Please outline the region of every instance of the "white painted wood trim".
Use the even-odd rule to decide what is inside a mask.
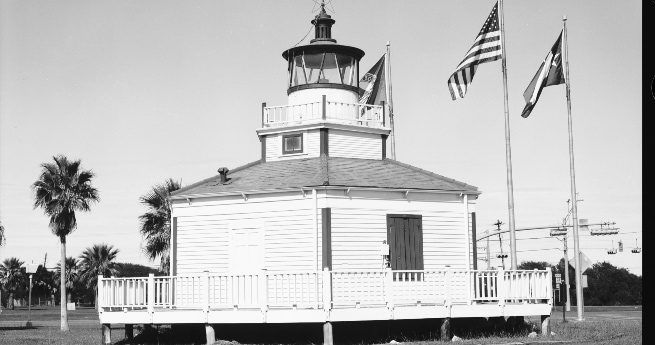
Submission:
[[[313,121],[309,121],[304,124],[287,126],[259,128],[255,131],[259,136],[264,135],[268,135],[284,133],[302,130],[308,130],[324,128],[342,130],[356,132],[376,134],[382,134],[389,135],[391,129],[387,127],[379,127],[379,128],[335,123],[323,120],[315,120]]]
[[[318,211],[318,201],[317,190],[312,188],[313,202],[314,205],[313,210],[314,236],[314,258],[316,262],[315,269],[318,270],[320,269],[319,264],[320,266],[318,255],[319,236],[318,232],[319,230],[317,213]]]
[[[467,242],[467,267],[468,269],[472,269],[471,258],[471,243],[470,224],[469,213],[468,200],[468,196],[469,195],[465,194],[463,195],[463,199],[465,214],[465,227]]]
[[[465,212],[464,216],[465,222],[465,231],[467,243],[466,247],[467,259],[467,269],[472,271],[471,254],[471,246],[476,244],[472,244],[471,240],[470,225],[469,214],[468,199],[468,195],[464,193],[463,197],[464,211]],[[473,291],[473,275],[470,275],[468,281],[468,291],[469,301],[472,301],[472,297],[474,296]]]
[[[392,188],[362,187],[323,186],[306,186],[300,188],[300,191],[307,189],[308,190],[315,188],[319,190],[357,190],[359,191],[404,192],[410,191],[414,193],[454,194],[457,195],[463,194],[464,190],[444,190],[422,189],[414,189],[408,188],[404,189]],[[287,188],[263,190],[255,190],[241,191],[194,194],[189,195],[185,194],[169,197],[173,200],[190,200],[195,199],[238,195],[240,196],[244,193],[249,195],[262,194],[281,193],[297,191],[299,190],[296,186],[293,188]],[[477,198],[477,195],[482,193],[479,191],[466,191],[467,195],[471,195]]]

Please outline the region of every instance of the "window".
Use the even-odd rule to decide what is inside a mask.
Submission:
[[[297,134],[283,135],[282,140],[282,144],[283,154],[302,153],[303,151],[303,137],[301,132]]]

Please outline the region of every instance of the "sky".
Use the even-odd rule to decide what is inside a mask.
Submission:
[[[219,167],[233,168],[260,158],[260,144],[254,131],[260,124],[261,104],[286,105],[286,64],[280,53],[298,43],[307,44],[313,33],[306,36],[318,7],[312,0],[252,1],[181,1],[159,0],[64,1],[2,0],[0,4],[0,219],[6,230],[7,245],[0,247],[0,260],[15,256],[27,262],[42,263],[47,252],[47,267],[54,267],[59,257],[59,244],[41,210],[34,209],[30,185],[39,177],[40,165],[59,153],[82,161],[83,168],[93,170],[101,199],[88,213],[78,213],[78,228],[67,240],[68,255],[76,256],[95,243],[108,243],[119,249],[118,261],[157,266],[144,253],[138,218],[145,210],[138,198],[170,176],[186,185],[214,175]],[[516,228],[559,225],[566,214],[570,190],[566,97],[564,85],[547,87],[528,119],[521,118],[524,91],[562,29],[562,16],[567,19],[576,180],[579,217],[594,222],[613,221],[620,229],[619,235],[598,237],[581,230],[580,248],[594,262],[607,261],[641,275],[642,257],[629,251],[636,245],[642,248],[642,109],[641,104],[642,9],[640,1],[587,0],[569,1],[505,0],[504,9]],[[472,43],[493,6],[494,1],[450,1],[332,0],[326,8],[336,21],[331,34],[341,44],[355,46],[367,52],[360,64],[361,75],[380,58],[390,40],[397,160],[477,186],[482,192],[476,206],[478,232],[494,229],[496,219],[508,223],[502,77],[500,60],[480,66],[465,98],[452,102],[446,82]],[[562,244],[544,230],[517,232],[517,261],[534,260],[556,263],[562,256]],[[622,240],[625,252],[609,256],[606,251]],[[496,238],[491,245],[492,255],[500,251]],[[503,237],[503,251],[508,252],[508,236]]]

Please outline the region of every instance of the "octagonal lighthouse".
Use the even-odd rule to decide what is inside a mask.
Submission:
[[[379,104],[360,104],[359,100],[363,91],[359,86],[359,63],[364,54],[363,50],[353,47],[339,44],[331,35],[332,26],[335,22],[321,6],[321,11],[311,22],[315,27],[315,38],[307,45],[292,47],[282,53],[283,58],[288,61],[288,105],[268,107],[263,104],[261,128],[257,130],[262,146],[262,161],[271,161],[324,156],[373,159],[386,159],[386,140],[391,131],[386,125],[384,101]]]
[[[288,105],[262,107],[261,127],[256,130],[261,142],[261,158],[233,169],[219,167],[218,174],[171,193],[170,271],[168,276],[121,278],[98,277],[99,316],[105,335],[113,323],[131,324],[205,324],[208,345],[214,342],[213,326],[228,323],[323,323],[324,344],[332,345],[332,322],[437,318],[445,320],[442,331],[453,317],[500,317],[550,314],[552,293],[550,271],[477,270],[475,204],[480,192],[474,186],[387,158],[385,146],[390,129],[386,126],[384,104],[361,104],[360,95],[376,94],[376,83],[368,80],[366,91],[359,89],[359,64],[364,52],[356,48],[337,44],[330,34],[334,20],[322,9],[314,19],[315,37],[308,45],[289,48],[282,55],[288,63]]]

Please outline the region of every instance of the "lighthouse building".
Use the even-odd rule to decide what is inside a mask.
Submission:
[[[322,9],[312,21],[316,34],[309,44],[286,49],[282,54],[288,65],[288,104],[276,106],[262,105],[261,126],[255,130],[261,144],[261,156],[253,162],[234,168],[219,168],[215,175],[174,192],[170,198],[172,209],[169,277],[99,278],[100,319],[102,324],[121,323],[147,324],[202,323],[208,326],[224,323],[294,323],[369,320],[540,315],[550,315],[552,290],[549,271],[476,270],[475,202],[480,194],[477,187],[391,159],[387,153],[387,140],[391,133],[385,104],[360,104],[360,61],[365,52],[336,42],[331,33],[334,20]]]

